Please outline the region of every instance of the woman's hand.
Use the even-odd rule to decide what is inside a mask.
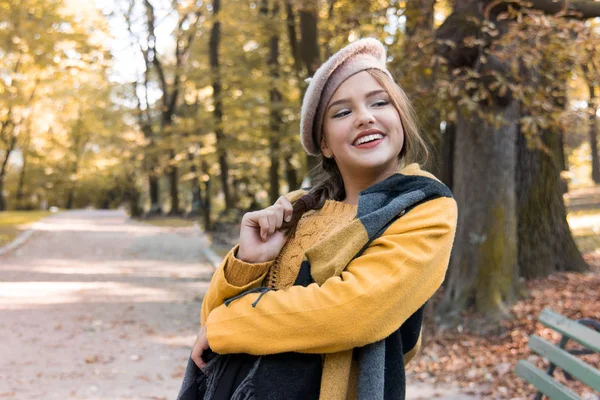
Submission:
[[[292,217],[293,207],[290,201],[282,195],[275,204],[263,210],[246,213],[243,217],[241,225],[238,254],[237,252],[237,258],[243,261],[251,263],[257,263],[270,261],[276,258],[286,241],[285,233],[278,230],[282,226],[284,219],[287,223]]]
[[[199,332],[195,343],[193,347],[191,357],[194,362],[200,369],[205,368],[206,364],[202,358],[204,351],[208,349],[209,346],[206,334],[206,327],[202,326]]]

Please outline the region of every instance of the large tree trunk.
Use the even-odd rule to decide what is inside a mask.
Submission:
[[[517,187],[518,235],[519,239],[518,258],[521,276],[528,279],[547,276],[557,271],[585,271],[589,269],[576,246],[571,234],[566,218],[566,214],[561,187],[560,172],[556,155],[537,149],[528,149],[525,136],[519,135],[517,146],[518,154]],[[543,142],[551,151],[559,147],[560,136],[554,132],[548,131],[543,133]]]
[[[465,116],[459,113],[455,148],[453,192],[458,204],[458,225],[453,254],[449,268],[447,286],[439,312],[446,317],[458,316],[459,311],[474,304],[475,310],[492,319],[508,316],[506,305],[515,301],[518,278],[517,263],[517,223],[516,216],[515,183],[517,122],[519,118],[519,104],[513,100],[505,108],[497,107],[488,111],[502,114],[505,125],[497,129],[475,115]]]
[[[220,33],[220,29],[221,25],[218,16],[220,9],[220,0],[213,0],[213,16],[215,19],[211,30],[209,42],[209,55],[212,74],[213,97],[214,105],[214,113],[216,125],[215,131],[217,142],[217,149],[219,162],[221,173],[221,183],[225,201],[225,209],[227,211],[233,208],[233,203],[229,188],[229,169],[226,152],[225,143],[225,134],[223,130],[223,118],[222,87],[220,73],[219,55]]]

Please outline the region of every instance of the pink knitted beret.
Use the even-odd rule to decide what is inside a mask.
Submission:
[[[386,73],[393,79],[386,67],[386,50],[379,40],[371,38],[365,38],[354,42],[341,49],[320,66],[312,78],[304,96],[301,111],[300,132],[302,145],[307,153],[311,155],[319,155],[323,121],[326,107],[336,90],[345,80],[359,72],[369,69],[377,69]]]

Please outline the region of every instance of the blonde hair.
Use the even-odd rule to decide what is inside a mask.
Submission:
[[[415,162],[423,165],[428,161],[429,153],[426,143],[419,133],[416,113],[408,97],[402,88],[392,81],[388,75],[380,70],[371,69],[367,71],[386,91],[390,97],[391,102],[399,113],[404,133],[404,144],[399,157],[404,166]]]
[[[405,166],[412,163],[425,164],[429,156],[427,145],[419,133],[416,114],[414,109],[407,95],[385,72],[375,69],[366,70],[384,89],[389,94],[391,102],[399,114],[404,133],[404,144],[398,156],[400,166]],[[282,229],[287,230],[288,234],[293,233],[302,215],[309,210],[322,208],[327,199],[342,201],[346,196],[343,179],[335,160],[331,158],[327,158],[321,153],[317,164],[312,171],[314,184],[309,192],[294,202],[293,207],[293,213],[291,221],[282,225]]]

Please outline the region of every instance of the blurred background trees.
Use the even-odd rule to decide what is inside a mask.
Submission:
[[[132,216],[171,214],[197,217],[208,231],[218,222],[239,220],[244,211],[269,205],[281,194],[300,187],[316,161],[305,156],[299,142],[299,110],[306,82],[322,61],[349,42],[367,36],[379,38],[388,48],[390,70],[412,98],[432,155],[427,167],[452,188],[459,205],[459,229],[439,315],[451,320],[470,305],[494,318],[506,315],[507,306],[519,296],[521,278],[543,277],[556,271],[585,271],[587,267],[569,232],[563,195],[569,185],[600,183],[598,151],[598,99],[600,91],[600,3],[591,1],[412,0],[408,1],[302,0],[118,0],[87,3],[71,0],[0,0],[0,209],[24,209],[128,206]],[[565,178],[568,171],[588,168],[577,183]]]

